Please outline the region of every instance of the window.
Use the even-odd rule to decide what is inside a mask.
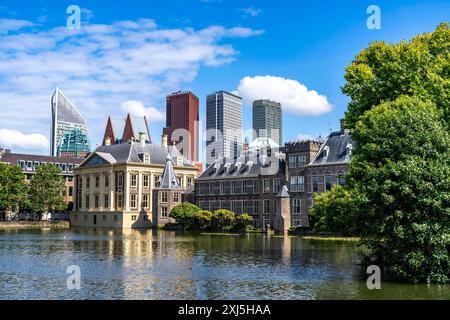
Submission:
[[[149,216],[148,215],[144,215],[144,217],[143,215],[144,221],[148,221]]]
[[[270,214],[270,200],[266,200],[268,199],[264,200],[263,205],[264,206],[263,211],[264,214]]]
[[[291,191],[294,192],[303,192],[304,190],[304,176],[291,176]]]
[[[106,194],[104,196],[104,208],[109,208],[109,196],[110,195]]]
[[[90,177],[86,177],[86,188],[90,188]]]
[[[66,164],[61,164],[61,170],[62,172],[66,172],[67,171],[66,167],[67,169]],[[35,161],[35,165],[36,167],[36,163]],[[38,165],[40,164],[38,163],[37,163]]]
[[[342,175],[339,175],[337,178],[337,184],[341,185],[345,185],[346,183],[346,177]]]
[[[298,220],[293,220],[292,224],[294,227],[301,226],[301,220],[296,219]]]
[[[105,187],[109,187],[109,178],[106,174],[104,177],[104,185]]]
[[[289,159],[289,168],[296,168],[297,164],[296,165],[297,159],[297,157],[295,156],[290,156]]]
[[[86,215],[84,215],[83,219],[84,217],[84,221],[87,221],[88,220],[88,216]]]
[[[159,176],[155,176],[154,185],[155,189],[156,188],[160,187],[161,183],[161,177]]]
[[[243,181],[241,180],[236,180],[238,181],[234,181],[234,193],[237,194],[242,194],[243,192]]]
[[[270,193],[270,179],[263,179],[263,192],[266,193]]]
[[[107,220],[107,215],[102,215],[102,219],[105,223]]]
[[[73,187],[69,187],[68,190],[68,196],[71,197],[73,196]]]
[[[229,181],[223,181],[222,184],[223,194],[228,195],[231,193],[231,182]]]
[[[144,188],[148,188],[149,186],[149,178],[151,178],[147,175],[144,175],[143,178],[143,186]]]
[[[166,207],[161,207],[161,218],[167,218],[168,216],[168,208]]]
[[[89,208],[90,206],[90,197],[91,196],[87,195],[85,197],[85,208]]]
[[[193,180],[195,180],[191,177],[188,177],[187,180],[187,187],[189,187],[193,185]]]
[[[142,207],[144,208],[148,208],[149,203],[148,198],[149,200],[149,196],[148,194],[144,194],[142,200],[143,198],[142,203]]]
[[[122,174],[118,174],[117,179],[117,184],[119,191],[123,186],[123,176]]]
[[[302,156],[298,156],[297,159],[297,167],[301,167],[305,166],[306,162],[306,156],[304,155],[300,155]]]
[[[78,215],[74,215],[74,220],[77,221],[78,219]]]
[[[317,176],[313,176],[311,177],[312,187],[312,192],[318,192],[318,178]]]
[[[246,180],[245,183],[245,193],[247,194],[251,194],[255,193],[255,181],[253,180]]]
[[[137,219],[137,215],[132,215],[132,221],[136,221]]]
[[[167,203],[168,201],[168,193],[166,192],[161,192],[161,203]]]
[[[300,214],[301,212],[301,199],[293,199],[293,207],[292,212],[295,214]]]
[[[68,177],[67,180],[68,182],[72,182],[73,181],[73,177]]]
[[[137,195],[135,194],[131,194],[130,197],[130,204],[131,208],[135,209],[136,207],[137,209]]]
[[[273,178],[273,191],[274,193],[278,193],[280,191],[281,183],[280,185],[280,180],[279,178],[275,178],[274,180]]]
[[[133,174],[131,176],[131,186],[132,188],[136,188],[137,186],[137,175]]]
[[[116,198],[117,200],[117,206],[118,208],[122,208],[123,206],[123,196],[120,194],[118,194]]]
[[[94,207],[97,208],[99,207],[99,196],[97,195],[95,195],[94,200]]]
[[[115,215],[114,214],[113,219],[116,223],[118,221],[118,217],[119,216]]]
[[[95,179],[95,187],[98,188],[99,188],[100,182],[100,176],[96,176]]]
[[[325,178],[325,191],[327,191],[331,190],[332,186],[332,176],[330,175],[326,175]]]
[[[73,164],[68,164],[67,169],[68,172],[71,173],[73,172]]]
[[[173,202],[178,203],[180,201],[179,197],[179,193],[177,192],[176,191],[173,195]]]
[[[150,163],[150,155],[149,153],[145,153],[144,156],[144,163],[146,163],[146,164]]]

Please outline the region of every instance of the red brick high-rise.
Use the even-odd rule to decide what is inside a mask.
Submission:
[[[198,132],[199,110],[199,98],[191,92],[178,92],[171,94],[166,97],[166,126],[163,130],[163,134],[167,134],[169,144],[175,144],[180,152],[188,159],[194,161],[198,161]],[[183,141],[184,138],[172,137],[172,133],[177,129],[184,129],[188,131],[189,135],[189,141]],[[176,132],[175,135],[179,136]]]

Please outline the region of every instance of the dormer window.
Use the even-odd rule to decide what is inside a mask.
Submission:
[[[150,155],[147,151],[145,154],[144,152],[143,162],[147,164],[149,164],[151,161]]]
[[[183,166],[183,157],[182,156],[178,156],[177,159],[177,166]]]
[[[349,159],[350,158],[352,154],[352,150],[353,148],[352,144],[347,144],[346,149],[346,159]]]

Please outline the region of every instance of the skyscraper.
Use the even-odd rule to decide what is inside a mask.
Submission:
[[[171,94],[166,97],[166,126],[163,130],[163,133],[167,135],[169,144],[171,145],[175,142],[178,150],[188,159],[194,161],[198,161],[198,135],[199,107],[199,98],[191,92],[176,92]],[[184,129],[189,134],[188,141],[181,142],[186,137],[180,138],[176,131],[174,137],[173,133],[178,129]]]
[[[269,138],[276,142],[280,147],[283,145],[282,126],[282,113],[281,104],[277,102],[269,100],[257,100],[253,102],[253,128],[255,136],[253,137],[254,139],[261,138]]]
[[[65,133],[74,129],[79,129],[83,134],[87,136],[88,131],[85,120],[76,108],[64,95],[59,88],[57,88],[51,98],[52,120],[50,146],[51,156],[57,156],[58,148]]]
[[[242,98],[238,96],[225,91],[219,91],[207,96],[206,108],[207,150],[206,163],[208,167],[214,160],[219,158],[232,159],[236,159],[240,155],[242,148]]]

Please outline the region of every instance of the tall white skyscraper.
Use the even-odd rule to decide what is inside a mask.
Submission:
[[[219,91],[207,96],[206,107],[207,150],[206,163],[207,167],[215,160],[219,158],[231,159],[235,159],[240,155],[242,148],[242,98],[238,96],[225,91]]]
[[[57,88],[51,98],[52,120],[50,146],[50,151],[52,156],[57,156],[58,148],[65,133],[72,130],[77,129],[87,136],[88,131],[85,120],[76,108],[64,95],[59,88]]]

